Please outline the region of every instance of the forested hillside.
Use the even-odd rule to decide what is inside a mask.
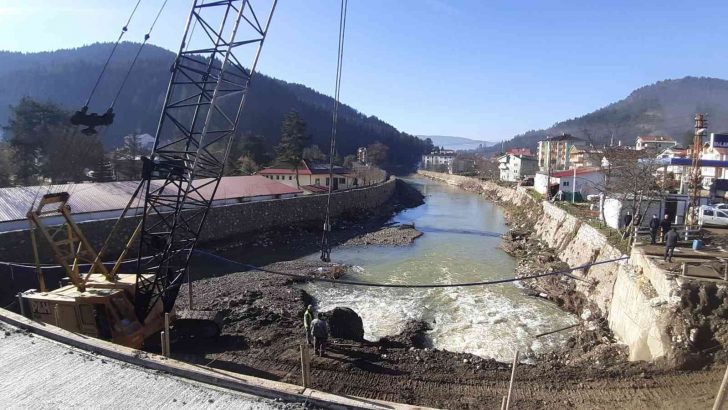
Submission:
[[[557,135],[565,132],[581,138],[590,139],[596,144],[607,144],[613,137],[615,143],[619,140],[626,144],[633,144],[638,135],[670,135],[683,142],[690,139],[693,132],[693,120],[695,113],[707,114],[710,132],[728,132],[728,80],[709,78],[686,77],[681,79],[660,81],[633,91],[627,98],[580,117],[560,122],[547,129],[530,131],[515,137],[504,144],[506,148],[521,146],[534,148],[537,141],[547,135]]]
[[[36,100],[54,102],[69,110],[77,110],[82,106],[110,50],[111,44],[99,43],[75,49],[36,53],[0,52],[0,125],[7,124],[11,106],[16,104],[25,96]],[[281,124],[286,113],[296,110],[306,123],[311,145],[317,145],[327,152],[331,128],[331,108],[334,102],[331,98],[301,85],[278,80],[259,73],[255,77],[239,128],[241,135],[262,135],[266,150],[271,150],[279,142]],[[160,114],[174,56],[173,52],[148,45],[143,51],[115,107],[116,117],[115,124],[100,135],[107,149],[121,146],[123,136],[137,132],[154,133]],[[419,160],[420,155],[430,149],[428,143],[398,130],[373,116],[367,116],[344,104],[339,115],[337,148],[342,157],[355,152],[357,147],[380,142],[389,147],[389,163],[395,165],[410,165]],[[139,44],[122,42],[91,104],[91,112],[105,112],[119,85]]]

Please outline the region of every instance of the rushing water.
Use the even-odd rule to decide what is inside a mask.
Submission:
[[[462,288],[406,289],[361,287],[315,283],[305,285],[305,289],[317,299],[319,309],[328,310],[337,306],[347,306],[355,310],[363,319],[366,339],[372,340],[399,333],[409,319],[421,319],[431,324],[432,330],[427,333],[435,348],[507,360],[512,357],[514,347],[525,353],[531,350],[537,353],[563,341],[568,332],[535,339],[535,335],[576,323],[576,318],[548,302],[527,295],[514,283]],[[332,261],[353,265],[355,272],[347,275],[346,279],[371,282],[412,284],[473,282],[512,277],[516,261],[499,248],[501,234],[507,230],[501,209],[480,196],[422,178],[412,178],[409,182],[416,185],[426,196],[424,205],[404,211],[393,218],[393,222],[412,223],[425,234],[411,246],[391,247],[377,246],[355,247],[337,247],[332,250]]]

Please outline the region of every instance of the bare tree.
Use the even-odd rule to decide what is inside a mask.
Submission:
[[[662,197],[663,191],[660,182],[656,175],[660,166],[652,156],[643,157],[644,152],[618,147],[607,147],[604,152],[603,168],[605,179],[601,190],[605,197],[618,198],[622,204],[629,203],[629,211],[634,215],[633,222],[643,219],[642,212],[647,210],[651,202]],[[604,211],[602,206],[602,220],[605,220]],[[644,200],[648,201],[647,205],[643,206]],[[624,229],[629,229],[631,224]]]

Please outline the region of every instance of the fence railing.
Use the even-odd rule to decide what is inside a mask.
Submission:
[[[679,238],[684,241],[691,241],[695,239],[702,239],[702,234],[700,226],[696,225],[678,225],[671,225],[675,228],[679,235]],[[648,227],[639,226],[634,228],[634,232],[635,240],[642,236],[651,236],[650,228]],[[658,235],[662,235],[662,231],[658,229]]]

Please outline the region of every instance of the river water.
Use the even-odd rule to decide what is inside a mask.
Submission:
[[[355,310],[363,319],[366,339],[374,341],[384,336],[398,334],[408,320],[417,319],[427,321],[433,329],[427,333],[435,348],[458,352],[465,352],[501,360],[510,360],[516,347],[522,352],[542,352],[564,341],[568,331],[535,339],[535,335],[577,323],[577,318],[561,310],[553,304],[538,298],[527,296],[517,283],[462,288],[402,289],[361,287],[314,283],[304,287],[318,302],[318,309],[325,311],[341,305]],[[424,205],[397,214],[392,221],[399,223],[414,223],[424,234],[410,246],[391,247],[377,246],[337,247],[332,250],[332,261],[353,265],[355,270],[344,278],[352,280],[381,283],[424,284],[433,283],[444,284],[480,281],[514,277],[515,260],[499,248],[501,234],[507,230],[502,210],[481,196],[419,177],[407,180],[426,195]]]

